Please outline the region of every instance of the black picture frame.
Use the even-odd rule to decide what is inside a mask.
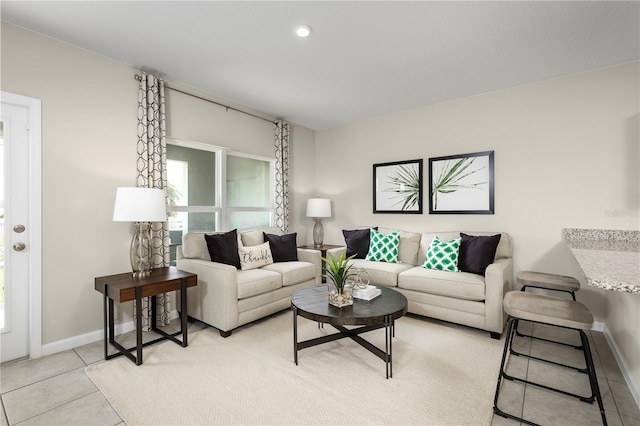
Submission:
[[[456,155],[429,158],[429,214],[494,214],[494,150]]]
[[[393,162],[373,164],[373,213],[410,214],[423,214],[423,159],[412,160]]]

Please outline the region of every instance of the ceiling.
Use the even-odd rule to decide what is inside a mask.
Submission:
[[[640,2],[588,1],[519,1],[501,2],[479,1],[379,1],[257,1],[106,1],[1,1],[1,19],[147,71],[158,73],[168,80],[251,109],[318,130],[401,111],[638,60],[640,56]],[[309,25],[313,31],[307,39],[295,37],[293,30],[299,24]]]

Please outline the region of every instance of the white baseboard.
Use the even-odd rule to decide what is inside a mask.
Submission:
[[[42,346],[42,356],[45,356],[71,349],[99,341],[104,340],[104,330],[100,329],[95,331],[65,339],[50,343]],[[115,325],[115,334],[118,335],[128,332],[134,329],[133,320],[125,323]],[[179,317],[178,312],[175,310],[170,313],[170,319],[175,319]]]
[[[594,321],[594,322],[591,329],[594,331],[603,332],[604,332],[605,326],[606,325],[602,322],[600,322]]]
[[[618,365],[634,399],[640,409],[640,388],[639,384],[634,382],[633,378],[629,374],[629,370],[623,358],[620,353],[620,351],[613,338],[611,334],[609,329],[605,325],[603,333],[608,343],[611,348]]]

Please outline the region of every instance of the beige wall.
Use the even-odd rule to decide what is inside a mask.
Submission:
[[[291,212],[290,215],[290,227],[293,232],[297,232],[297,242],[300,244],[311,244],[313,241],[311,230],[313,226],[313,219],[306,217],[306,205],[307,199],[317,196],[316,189],[317,183],[314,179],[316,170],[322,170],[322,167],[317,165],[314,148],[315,144],[315,132],[305,127],[294,125],[291,130],[290,155],[290,179],[293,184],[291,186],[289,203]]]
[[[172,138],[192,141],[229,148],[246,153],[268,157],[274,157],[274,126],[272,122],[252,117],[232,110],[228,111],[224,108],[212,103],[168,89],[167,94],[167,136]]]
[[[169,113],[167,117],[167,135],[172,138],[220,146],[246,153],[274,158],[274,125],[270,122],[248,116],[231,110],[227,112],[224,108],[174,91],[168,91],[167,104]],[[314,149],[315,133],[311,130],[295,124],[290,124],[290,147],[289,151],[290,161],[290,196],[289,201],[290,209],[289,228],[291,232],[298,232],[298,243],[305,244],[309,241],[303,228],[310,225],[305,219],[306,199],[313,195],[314,179]],[[197,93],[191,89],[191,93]]]
[[[102,330],[102,298],[94,289],[93,277],[130,270],[128,255],[133,228],[131,224],[111,222],[116,186],[134,186],[136,182],[137,106],[137,83],[132,76],[138,71],[128,66],[2,22],[2,37],[1,90],[42,99],[43,284],[43,345]],[[217,145],[252,154],[274,157],[274,124],[170,91],[167,95],[168,136]],[[313,190],[313,131],[294,125],[292,131],[291,161],[296,164],[291,170],[292,196],[292,229],[301,223],[295,202]],[[122,321],[130,320],[130,306],[123,305]]]
[[[131,69],[121,64],[70,46],[2,23],[1,90],[42,99],[42,227],[43,233],[42,332],[44,344],[100,329],[102,325],[101,296],[94,290],[93,277],[129,270],[128,247],[132,232],[130,224],[111,222],[116,186],[135,186],[137,87]]]
[[[586,286],[579,266],[561,240],[561,229],[565,227],[640,229],[638,210],[640,206],[639,149],[639,65],[634,63],[390,115],[316,133],[316,186],[319,194],[333,199],[335,216],[325,221],[325,242],[343,243],[341,229],[362,225],[378,225],[409,230],[448,230],[507,231],[514,237],[514,270],[532,269],[578,276],[584,284],[578,298],[589,306],[597,320],[605,323],[620,349],[638,390],[640,382],[640,296],[631,294],[615,294]],[[400,215],[372,213],[372,164],[420,158],[424,159],[424,180],[428,183],[428,159],[432,157],[495,150],[495,215]],[[428,213],[428,198],[423,210]]]

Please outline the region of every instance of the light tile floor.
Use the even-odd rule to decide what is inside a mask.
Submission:
[[[122,420],[101,393],[85,375],[84,368],[88,365],[103,361],[103,344],[101,341],[34,360],[19,360],[1,364],[0,372],[1,425],[125,425]],[[544,425],[579,425],[602,424],[597,405],[587,404],[569,397],[504,380],[499,402],[501,409]],[[618,367],[612,352],[603,334],[598,332],[590,332],[590,338],[598,379],[604,401],[608,424],[613,425],[640,425],[640,411],[631,394]],[[588,394],[589,387],[586,375],[519,357],[512,357],[507,361],[508,373],[583,394]],[[515,338],[518,350],[538,356],[551,358],[559,362],[585,365],[580,351],[531,339]],[[535,324],[534,335],[574,342],[577,335],[552,328]],[[517,422],[494,415],[492,425],[515,425]],[[117,339],[127,347],[132,346],[135,338],[132,332]],[[190,333],[202,327],[199,322],[190,323]],[[523,324],[528,326],[521,331],[526,332],[531,331],[531,324]],[[145,333],[145,339],[155,338],[149,333]]]

